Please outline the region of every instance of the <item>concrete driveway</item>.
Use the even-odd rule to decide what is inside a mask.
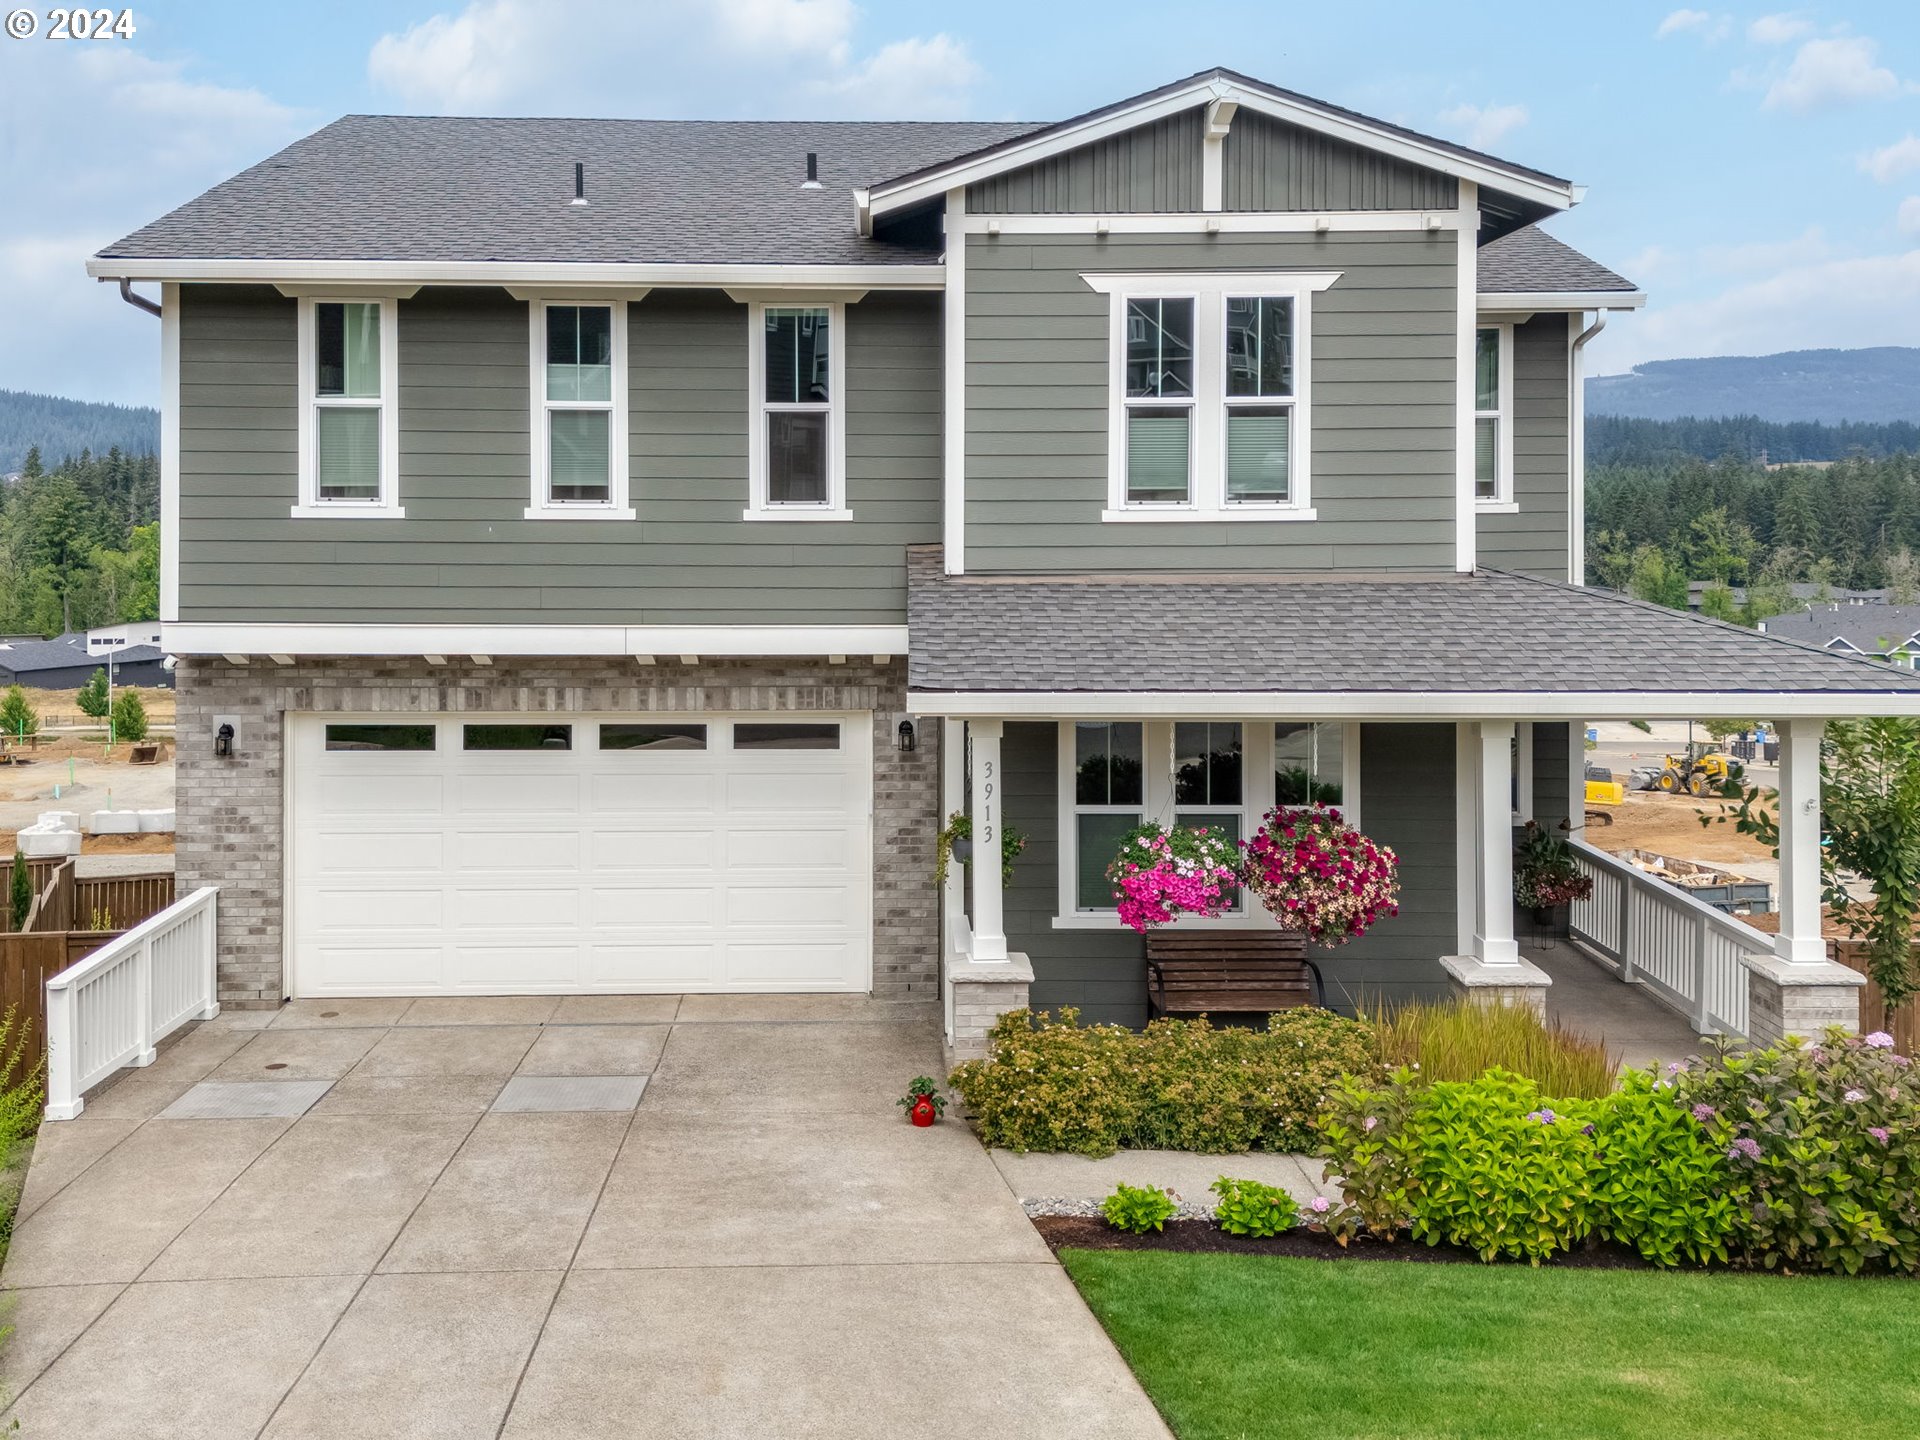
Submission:
[[[297,1002],[276,1013],[223,1015],[90,1101],[80,1120],[43,1127],[6,1271],[16,1332],[2,1363],[27,1440],[186,1437],[631,1437],[1167,1436],[1156,1412],[1036,1235],[989,1157],[959,1124],[913,1130],[891,1103],[912,1075],[937,1072],[939,1051],[930,1017],[849,997],[524,997],[507,999]]]

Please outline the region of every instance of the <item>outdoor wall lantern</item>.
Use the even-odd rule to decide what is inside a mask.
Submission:
[[[917,747],[917,738],[914,721],[910,718],[902,718],[897,728],[897,748],[903,752],[914,752]]]
[[[215,744],[215,754],[217,758],[227,759],[232,757],[235,734],[234,726],[230,723],[222,723],[216,731]]]

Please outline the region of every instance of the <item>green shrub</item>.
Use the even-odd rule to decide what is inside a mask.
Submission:
[[[32,878],[26,858],[20,850],[16,849],[10,872],[8,904],[10,919],[10,929],[16,932],[21,930],[32,907],[34,896]]]
[[[1920,1269],[1920,1077],[1883,1032],[1860,1038],[1833,1028],[1820,1043],[1720,1053],[1696,1059],[1671,1076],[1671,1093],[1697,1122],[1744,1192],[1734,1239],[1750,1262],[1773,1268],[1817,1269],[1850,1273],[1876,1267],[1911,1273]]]
[[[1257,1238],[1269,1238],[1287,1232],[1299,1222],[1298,1204],[1286,1189],[1247,1179],[1236,1179],[1220,1176],[1210,1188],[1218,1198],[1214,1221],[1224,1233]]]
[[[105,668],[97,668],[76,694],[76,704],[82,713],[93,718],[104,718],[109,712],[109,684]]]
[[[1141,1187],[1131,1186],[1121,1182],[1102,1203],[1102,1212],[1110,1224],[1127,1233],[1140,1234],[1163,1231],[1165,1222],[1177,1213],[1177,1204],[1165,1190],[1151,1186]]]
[[[1343,1076],[1382,1077],[1369,1027],[1322,1010],[1302,1008],[1275,1014],[1266,1031],[1213,1027],[1207,1020],[1158,1020],[1139,1033],[1113,1025],[1080,1026],[1076,1010],[1062,1009],[1057,1017],[1017,1010],[1002,1016],[990,1033],[988,1058],[960,1065],[949,1082],[964,1098],[986,1143],[1020,1151],[1070,1151],[1097,1156],[1125,1147],[1231,1153],[1254,1149],[1301,1151],[1317,1145],[1317,1118]]]
[[[39,718],[21,686],[15,684],[10,686],[0,698],[0,728],[8,736],[17,738],[37,733],[39,726]]]
[[[144,705],[136,689],[122,689],[113,700],[111,713],[114,735],[117,741],[130,742],[144,740],[148,732],[148,719]]]
[[[1737,1229],[1747,1186],[1733,1175],[1723,1152],[1699,1121],[1676,1101],[1671,1087],[1660,1085],[1650,1071],[1629,1071],[1619,1092],[1595,1108],[1593,1121],[1599,1160],[1593,1171],[1593,1189],[1600,1233],[1637,1249],[1646,1258],[1664,1266],[1729,1260],[1728,1247]]]
[[[1428,1082],[1472,1080],[1496,1067],[1532,1080],[1547,1095],[1598,1099],[1614,1090],[1619,1062],[1611,1057],[1603,1040],[1580,1035],[1548,1022],[1530,1006],[1507,1004],[1486,1005],[1457,1001],[1387,1005],[1364,1015],[1374,1025],[1382,1060],[1390,1067],[1408,1066]]]

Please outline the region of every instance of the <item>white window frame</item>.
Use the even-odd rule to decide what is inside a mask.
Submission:
[[[1476,324],[1475,339],[1476,358],[1480,332],[1491,330],[1497,333],[1497,408],[1492,410],[1477,409],[1477,375],[1475,384],[1476,403],[1472,421],[1476,428],[1480,419],[1493,419],[1496,423],[1495,469],[1495,494],[1489,498],[1478,495],[1476,478],[1474,501],[1476,509],[1483,513],[1517,513],[1519,508],[1514,495],[1514,421],[1513,386],[1514,324],[1510,322],[1482,322]]]
[[[637,515],[630,503],[628,352],[628,300],[616,295],[554,295],[529,299],[529,428],[530,496],[523,518],[546,520],[633,520]],[[547,397],[547,310],[554,307],[603,307],[611,309],[611,373],[609,401],[550,401]],[[609,414],[609,498],[605,501],[556,501],[550,498],[550,444],[548,414],[554,410],[603,411]]]
[[[748,331],[749,501],[742,518],[749,521],[845,521],[853,519],[846,495],[846,359],[847,347],[846,304],[841,301],[789,301],[753,302],[748,305]],[[824,310],[828,313],[829,337],[828,399],[823,408],[819,403],[768,402],[765,398],[766,353],[765,318],[768,310],[777,312],[791,310]],[[769,497],[768,413],[791,411],[817,411],[823,409],[828,417],[827,495],[823,503],[772,502]]]
[[[398,488],[399,432],[398,381],[398,300],[391,296],[329,295],[321,297],[301,296],[296,301],[297,376],[299,415],[297,448],[298,498],[290,513],[296,518],[353,519],[404,519]],[[324,397],[317,395],[317,326],[315,306],[319,304],[371,304],[379,307],[381,380],[378,400],[361,397]],[[324,408],[375,408],[380,410],[380,494],[376,500],[321,499],[318,492],[317,459],[318,412]]]
[[[1087,273],[1081,280],[1109,300],[1109,487],[1102,521],[1123,523],[1217,521],[1310,521],[1318,518],[1312,503],[1311,369],[1312,296],[1338,282],[1342,272],[1264,272],[1220,271],[1196,273]],[[1126,312],[1132,300],[1193,298],[1195,305],[1193,424],[1190,433],[1190,486],[1186,503],[1132,502],[1127,499],[1127,411],[1135,402],[1126,396]],[[1236,404],[1291,403],[1289,500],[1282,502],[1226,502],[1226,306],[1231,298],[1290,298],[1295,329],[1293,394],[1290,401],[1237,396]]]
[[[1514,826],[1522,826],[1535,818],[1534,743],[1534,726],[1531,721],[1521,720],[1515,723],[1515,739],[1513,749],[1512,812],[1511,819]],[[1578,757],[1579,766],[1584,774],[1585,755],[1584,741]]]
[[[1236,717],[1182,717],[1134,721],[1131,717],[1113,716],[1112,723],[1142,723],[1143,804],[1134,806],[1082,806],[1077,803],[1075,719],[1057,721],[1057,893],[1052,928],[1106,930],[1122,928],[1115,906],[1086,910],[1078,906],[1078,816],[1082,813],[1131,813],[1137,808],[1146,821],[1169,824],[1174,816],[1174,725],[1181,720],[1234,721]],[[1275,804],[1273,723],[1292,717],[1237,717],[1242,729],[1242,805],[1203,807],[1215,812],[1241,811],[1244,838]],[[1361,824],[1361,723],[1337,722],[1342,724],[1342,815],[1353,825]],[[1262,905],[1244,902],[1236,911],[1216,918],[1185,917],[1181,924],[1231,929],[1273,929],[1278,924]]]

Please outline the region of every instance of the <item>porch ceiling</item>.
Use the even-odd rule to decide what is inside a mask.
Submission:
[[[1488,569],[1470,574],[945,576],[939,546],[915,547],[909,558],[909,685],[915,707],[929,714],[1279,714],[1349,718],[1519,716],[1601,719],[1729,714],[1768,718],[1920,713],[1920,675],[1604,592]]]

